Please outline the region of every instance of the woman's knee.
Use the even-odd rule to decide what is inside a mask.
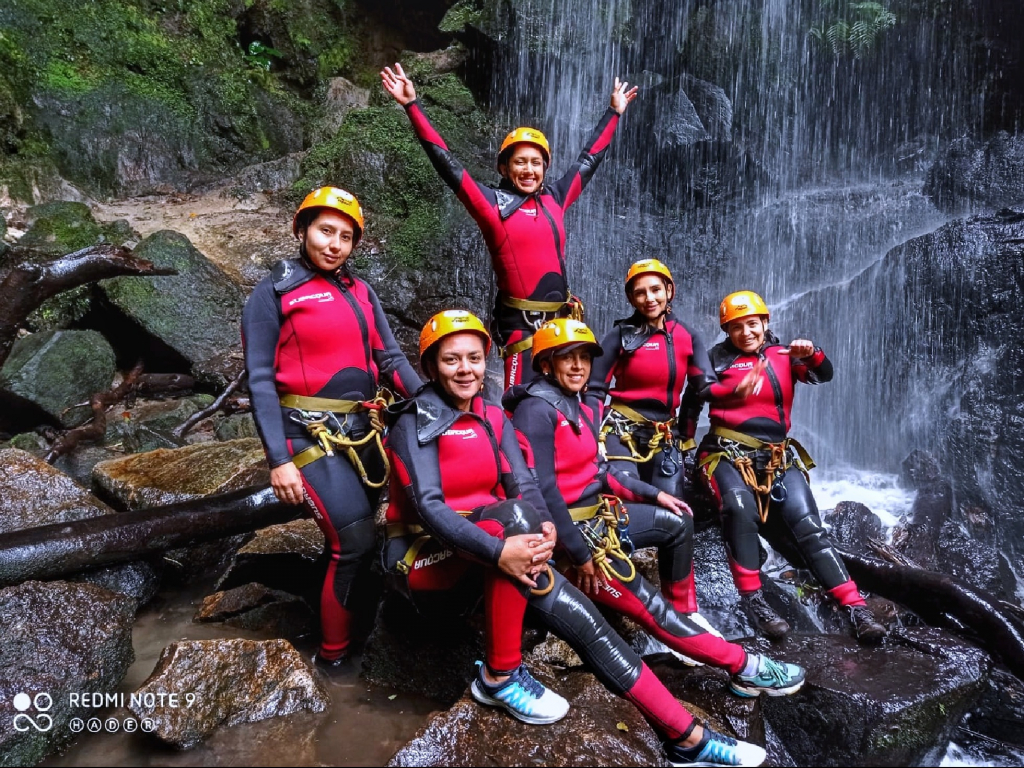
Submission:
[[[510,499],[505,501],[495,503],[483,508],[480,515],[480,520],[494,520],[503,526],[505,538],[515,535],[534,533],[539,533],[541,530],[542,516],[531,504],[520,499]]]

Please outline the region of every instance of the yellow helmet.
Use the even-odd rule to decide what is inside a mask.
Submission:
[[[547,140],[543,133],[538,130],[527,127],[518,127],[507,135],[502,143],[498,154],[497,165],[501,165],[507,159],[506,150],[510,153],[513,145],[519,143],[528,143],[536,146],[541,150],[545,165],[550,165],[550,148]]]
[[[491,337],[481,320],[470,312],[465,310],[454,309],[439,312],[432,316],[423,327],[420,334],[419,349],[421,359],[438,342],[445,337],[457,333],[469,331],[477,333],[483,337],[485,345],[485,353],[490,351]]]
[[[644,274],[656,274],[661,276],[667,280],[668,284],[674,285],[674,281],[671,273],[667,266],[657,259],[645,259],[634,263],[629,269],[625,281],[625,288],[628,299],[630,296],[630,285],[633,279]]]
[[[723,331],[727,324],[736,319],[754,315],[763,316],[766,320],[770,318],[769,310],[763,299],[755,292],[744,290],[727,295],[721,302],[719,310],[720,325]]]
[[[535,371],[540,372],[539,363],[560,350],[566,352],[581,346],[587,346],[594,358],[603,354],[603,350],[592,331],[585,323],[569,318],[558,318],[543,325],[533,336],[532,355],[532,366]]]
[[[354,243],[358,243],[364,228],[364,220],[361,207],[355,196],[345,190],[330,186],[325,186],[314,190],[306,196],[296,211],[293,218],[293,234],[298,238],[300,227],[300,214],[305,210],[313,208],[326,208],[334,210],[351,218],[355,226]]]

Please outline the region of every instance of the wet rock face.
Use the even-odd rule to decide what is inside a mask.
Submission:
[[[178,275],[144,278],[124,277],[101,281],[99,285],[112,305],[125,316],[172,350],[190,365],[241,346],[239,327],[243,302],[237,287],[180,233],[167,230],[149,235],[135,250],[136,255],[157,265],[177,269]]]
[[[944,210],[953,211],[973,205],[997,208],[1024,203],[1024,136],[1001,132],[986,142],[968,137],[956,139],[930,169],[924,191],[934,199],[937,206]]]
[[[366,642],[363,658],[363,675],[369,681],[401,690],[415,692],[447,704],[457,701],[471,681],[475,671],[474,662],[483,658],[484,648],[480,630],[459,616],[447,615],[441,610],[420,613],[401,595],[389,592],[380,606],[374,627]]]
[[[130,632],[134,617],[134,601],[90,584],[30,581],[0,591],[0,765],[33,765],[72,739],[70,719],[93,711],[79,706],[78,694],[114,692],[134,659]],[[29,705],[20,714],[32,717],[41,726],[52,725],[39,730],[19,716],[18,705]],[[29,702],[14,701],[17,694],[27,694]]]
[[[121,565],[109,566],[86,571],[70,579],[71,581],[88,583],[131,598],[134,602],[136,611],[150,601],[156,594],[160,587],[161,575],[160,570],[149,562],[137,561]]]
[[[414,738],[390,759],[388,766],[439,766],[518,765],[585,766],[595,765],[646,766],[665,764],[660,744],[655,733],[632,705],[609,692],[587,672],[556,674],[553,669],[536,664],[530,670],[541,682],[551,687],[569,700],[571,707],[567,716],[560,722],[540,728],[525,726],[501,710],[480,705],[467,694],[446,712],[435,715]]]
[[[289,593],[270,589],[259,583],[252,583],[229,590],[218,592],[205,598],[193,620],[197,622],[222,622],[229,626],[253,630],[266,630],[284,638],[294,638],[310,632],[313,625],[311,610],[304,600]]]
[[[991,664],[986,654],[937,629],[917,628],[905,631],[910,643],[894,647],[859,648],[854,640],[836,636],[791,636],[771,648],[772,656],[805,666],[809,680],[797,696],[765,700],[762,705],[765,717],[799,765],[927,765],[937,749],[944,750],[955,725],[981,694]]]
[[[0,450],[0,509],[4,510],[0,518],[0,533],[55,523],[69,522],[114,513],[112,509],[65,475],[27,452],[15,449]]]
[[[871,511],[867,506],[857,502],[841,501],[831,512],[825,514],[823,520],[830,528],[831,535],[837,542],[854,551],[863,553],[867,551],[866,544],[870,538],[878,539],[882,538],[882,532],[881,521]]]
[[[180,749],[190,749],[220,727],[263,720],[300,711],[323,712],[331,703],[325,687],[288,641],[215,640],[174,643],[166,648],[149,678],[136,692],[130,708],[140,719],[149,718],[156,724],[154,735],[161,740]]]
[[[220,590],[227,590],[255,582],[271,589],[307,597],[312,600],[318,595],[324,576],[320,560],[324,546],[324,537],[315,521],[307,518],[261,529],[243,546],[237,551],[215,586]]]
[[[115,375],[115,354],[109,343],[96,331],[50,331],[32,334],[16,341],[9,356],[0,369],[0,397],[22,407],[29,404],[42,411],[47,418],[66,427],[78,426],[90,418],[92,413],[88,406],[72,407],[89,399],[93,394],[109,389]]]
[[[969,729],[995,739],[1024,747],[1024,682],[1001,667],[995,667],[988,679],[985,690],[977,704],[965,718],[963,724]]]
[[[176,449],[162,449],[99,463],[93,469],[93,481],[106,493],[117,500],[126,509],[135,510],[187,501],[201,497],[249,488],[269,486],[269,474],[260,440],[251,438],[218,443],[203,443]]]

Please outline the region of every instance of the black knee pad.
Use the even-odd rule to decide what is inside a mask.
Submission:
[[[545,595],[529,595],[529,606],[538,613],[546,627],[568,643],[590,667],[594,674],[609,690],[620,696],[633,688],[642,671],[642,662],[639,656],[614,630],[599,612],[594,604],[560,574],[553,571],[538,578],[538,587],[542,590],[547,587],[549,578],[556,579],[553,588]]]
[[[503,525],[506,538],[515,535],[534,533],[540,533],[542,520],[541,516],[533,506],[520,499],[511,499],[489,505],[482,510],[480,520],[495,520]]]

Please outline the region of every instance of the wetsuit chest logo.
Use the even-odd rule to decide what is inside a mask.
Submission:
[[[749,361],[743,362],[737,362],[731,365],[729,369],[740,370],[750,370],[754,367],[754,363]]]
[[[336,299],[331,292],[327,291],[312,294],[308,294],[303,296],[292,299],[287,303],[289,307],[305,302],[314,301],[318,303],[332,302]]]
[[[644,343],[643,348],[646,349],[655,351],[660,350],[660,342],[656,341],[649,341]]]
[[[463,440],[474,439],[479,437],[474,429],[470,428],[468,429],[449,429],[443,433],[442,437],[462,437]]]

